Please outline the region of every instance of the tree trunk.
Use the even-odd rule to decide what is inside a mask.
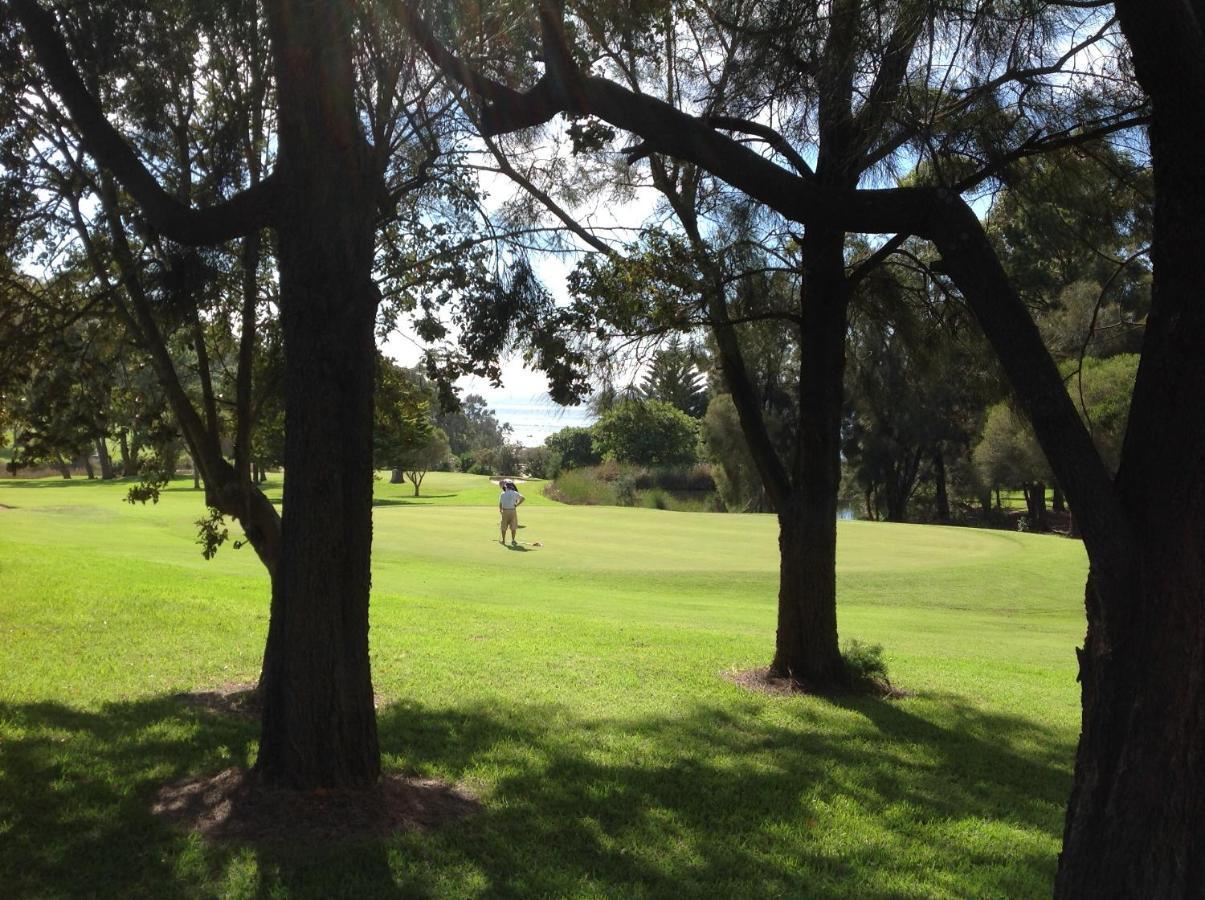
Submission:
[[[134,467],[131,456],[129,443],[126,430],[122,429],[118,434],[118,439],[121,458],[122,476],[127,478],[134,474]]]
[[[90,460],[90,454],[85,450],[80,456],[78,461],[85,472],[88,479],[93,481],[96,477],[95,472]]]
[[[304,789],[369,786],[379,778],[380,762],[368,651],[372,491],[372,431],[377,290],[371,279],[379,179],[356,119],[348,19],[344,5],[281,1],[267,6],[279,89],[279,173],[285,186],[278,229],[286,418],[283,547],[273,584],[271,620],[263,676],[263,723],[256,775],[267,784]]]
[[[1198,4],[1118,2],[1117,9],[1131,45],[1137,76],[1152,98],[1151,142],[1155,188],[1152,301],[1117,481],[1137,549],[1131,569],[1107,581],[1101,574],[1105,560],[1094,559],[1086,593],[1088,629],[1081,657],[1082,728],[1055,889],[1056,897],[1205,897],[1205,540],[1205,481],[1201,451],[1205,444],[1205,417],[1200,415],[1200,398],[1205,395],[1205,357],[1198,348],[1205,333],[1205,305],[1202,301],[1200,249],[1205,239],[1205,174],[1200,165],[1200,148],[1205,139],[1205,51]],[[1073,511],[1084,514],[1073,495]]]
[[[944,461],[944,453],[939,447],[933,451],[933,458],[935,493],[935,511],[938,522],[949,523],[951,519],[951,514],[948,495],[946,467]]]
[[[1065,497],[1059,485],[1056,482],[1052,487],[1052,494],[1051,511],[1058,513],[1062,513],[1066,511]]]
[[[113,480],[115,476],[111,458],[109,454],[105,438],[98,438],[95,443],[100,467],[102,480]]]
[[[390,484],[399,484],[404,483],[405,479],[404,474],[401,469],[391,469]]]
[[[803,239],[805,274],[802,302],[799,447],[794,464],[792,497],[779,512],[781,562],[776,649],[770,672],[778,677],[790,677],[813,688],[845,687],[849,682],[839,649],[836,616],[836,528],[840,473],[840,432],[847,323],[844,275],[844,233],[810,228]]]
[[[201,477],[199,469],[194,459],[192,462],[192,469],[194,485],[194,490],[201,490]]]
[[[56,467],[60,473],[63,479],[71,479],[72,476],[70,467],[60,456],[56,462]]]
[[[1049,529],[1046,515],[1045,494],[1046,485],[1042,482],[1034,482],[1025,486],[1024,492],[1025,494],[1030,531],[1037,533],[1046,533]]]

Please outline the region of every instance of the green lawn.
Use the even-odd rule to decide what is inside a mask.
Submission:
[[[466,783],[484,802],[481,814],[430,833],[324,848],[213,846],[153,819],[147,807],[158,786],[187,774],[208,774],[254,759],[256,725],[187,707],[172,695],[255,678],[266,625],[267,578],[250,551],[226,547],[208,564],[194,543],[201,496],[181,480],[152,508],[123,504],[125,485],[56,480],[0,481],[0,564],[0,895],[21,897],[566,896],[1038,897],[1050,894],[1078,726],[1074,647],[1082,636],[1085,559],[1080,545],[1057,537],[850,521],[840,524],[841,635],[884,644],[894,682],[917,693],[907,700],[773,698],[747,693],[721,678],[723,671],[768,663],[774,635],[776,540],[772,517],[560,506],[527,485],[519,550],[497,543],[495,489],[484,477],[432,473],[415,501],[409,485],[378,484],[371,639],[385,767]]]

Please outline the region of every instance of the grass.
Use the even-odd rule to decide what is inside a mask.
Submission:
[[[377,484],[371,644],[385,767],[467,783],[483,799],[483,813],[435,831],[340,847],[300,849],[210,845],[162,824],[148,813],[149,799],[164,781],[251,762],[258,728],[182,705],[173,694],[255,678],[266,625],[267,577],[248,550],[224,549],[207,564],[193,543],[201,497],[182,479],[152,508],[122,504],[123,485],[53,480],[0,482],[0,555],[0,879],[5,896],[388,897],[405,896],[1048,897],[1060,840],[1078,722],[1074,648],[1082,635],[1083,548],[1064,539],[1004,532],[853,522],[838,525],[841,636],[884,645],[893,682],[917,693],[907,700],[775,698],[749,694],[719,677],[724,670],[766,664],[773,643],[776,547],[773,518],[557,505],[530,485],[520,515],[526,547],[517,552],[496,543],[496,488],[483,477],[432,472],[416,500],[409,485]]]

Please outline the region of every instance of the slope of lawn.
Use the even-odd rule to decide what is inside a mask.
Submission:
[[[267,577],[249,550],[226,547],[208,563],[194,543],[201,495],[179,480],[156,507],[123,504],[126,485],[54,480],[0,481],[0,699],[0,892],[9,897],[136,896],[1036,897],[1048,895],[1058,849],[1078,721],[1074,648],[1082,635],[1083,551],[1071,540],[1011,533],[853,522],[838,525],[841,635],[884,644],[894,682],[916,693],[906,700],[783,698],[751,694],[721,678],[724,671],[767,664],[773,645],[777,550],[772,517],[560,506],[526,485],[518,549],[498,543],[495,486],[479,476],[432,473],[415,499],[410,485],[377,484],[371,641],[385,767],[465,783],[484,803],[481,813],[431,832],[325,848],[213,846],[155,820],[147,809],[158,786],[183,776],[210,774],[254,759],[257,725],[187,706],[173,695],[255,679],[266,626]]]

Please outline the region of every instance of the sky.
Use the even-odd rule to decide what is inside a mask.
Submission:
[[[482,396],[499,421],[512,427],[511,441],[527,447],[542,445],[547,436],[565,427],[589,425],[593,420],[585,406],[563,407],[552,401],[548,394],[546,377],[541,373],[527,368],[518,354],[502,361],[502,385],[495,387],[488,380],[475,376],[462,377],[456,383],[462,397],[472,393]],[[382,345],[382,351],[401,365],[414,366],[420,361],[424,347],[409,328],[403,327],[388,338]],[[547,288],[557,297],[566,297],[565,279],[570,268],[558,260],[545,257],[533,261],[533,268]]]

